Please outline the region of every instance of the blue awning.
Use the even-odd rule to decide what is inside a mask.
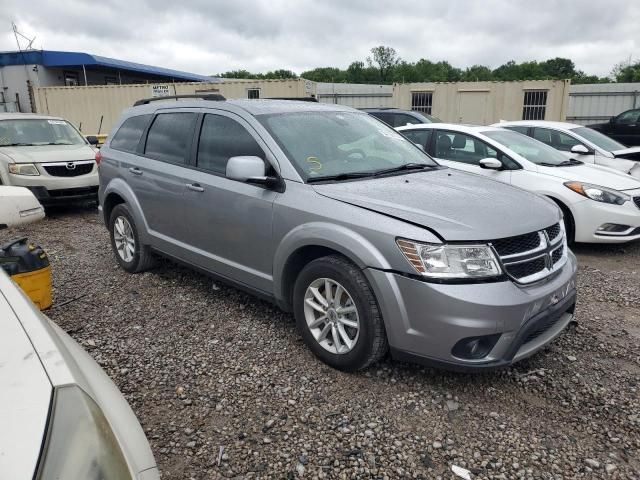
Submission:
[[[9,52],[0,52],[0,66],[8,65],[35,64],[42,65],[46,67],[100,67],[164,77],[184,81],[219,81],[215,78],[203,75],[132,62],[80,52],[68,52],[43,50],[41,51]]]

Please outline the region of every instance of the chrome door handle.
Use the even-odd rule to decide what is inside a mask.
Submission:
[[[193,183],[195,184],[187,184],[186,187],[190,190],[197,192],[204,192],[204,188],[199,184],[197,183]]]
[[[131,167],[133,168],[129,168],[129,172],[135,175],[141,175],[144,173],[140,169],[136,167]]]

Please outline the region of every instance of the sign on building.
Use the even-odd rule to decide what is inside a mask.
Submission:
[[[156,84],[151,86],[152,90],[152,97],[156,97],[167,96],[171,95],[170,90],[170,85],[168,84]]]

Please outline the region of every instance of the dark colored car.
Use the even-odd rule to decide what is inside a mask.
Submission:
[[[614,139],[627,146],[640,146],[640,109],[632,109],[621,113],[617,116],[613,117],[606,123],[589,125],[589,127],[598,131]]]
[[[361,110],[381,120],[392,127],[398,127],[415,124],[435,123],[439,123],[442,121],[438,118],[422,112],[416,111],[410,111],[393,108],[365,108]]]

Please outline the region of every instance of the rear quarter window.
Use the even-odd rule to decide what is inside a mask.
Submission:
[[[110,143],[110,148],[126,152],[135,153],[143,133],[152,115],[147,114],[128,118],[120,127],[113,137]]]

